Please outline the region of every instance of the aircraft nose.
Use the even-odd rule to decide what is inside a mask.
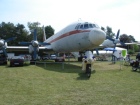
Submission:
[[[102,44],[105,39],[106,39],[106,35],[105,32],[100,29],[93,29],[89,34],[89,39],[91,43],[98,46],[98,45]]]

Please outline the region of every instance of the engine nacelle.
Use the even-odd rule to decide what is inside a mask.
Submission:
[[[34,50],[33,46],[31,45],[29,45],[29,53],[32,54]]]
[[[31,55],[34,51],[34,47],[31,45],[29,45],[29,52]],[[39,45],[37,48],[37,52],[39,52]]]
[[[4,40],[2,38],[0,41],[0,47],[3,47],[4,45]]]

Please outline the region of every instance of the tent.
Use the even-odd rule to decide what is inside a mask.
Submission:
[[[117,58],[121,58],[121,57],[125,58],[127,54],[127,49],[122,48],[118,47],[114,48],[116,49],[112,48],[104,48],[105,51],[112,51],[112,54]],[[114,55],[113,53],[114,50]]]

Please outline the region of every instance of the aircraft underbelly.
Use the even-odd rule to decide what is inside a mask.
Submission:
[[[54,51],[59,52],[68,52],[77,51],[84,50],[94,47],[94,45],[90,42],[89,38],[88,33],[81,33],[83,34],[72,35],[59,40],[51,44]],[[63,44],[64,43],[66,44]]]

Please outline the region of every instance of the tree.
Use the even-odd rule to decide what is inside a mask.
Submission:
[[[131,35],[127,36],[130,38],[132,42],[136,42],[134,37]]]
[[[110,37],[110,38],[114,38],[115,34],[112,32],[112,28],[108,26],[106,28],[106,35]]]
[[[34,23],[28,22],[27,24],[30,31],[31,32],[30,35],[31,40],[29,41],[33,40],[33,32],[35,28],[37,31],[37,39],[38,41],[42,41],[41,38],[43,33],[42,28],[41,26],[40,28],[40,23],[38,22],[32,22]]]
[[[126,34],[122,34],[121,36],[120,34],[120,41],[126,43],[131,43],[131,41],[130,37]]]
[[[101,31],[102,29],[105,33],[105,28],[101,26]]]
[[[19,23],[16,25],[12,24],[14,23],[7,22],[9,23],[2,22],[0,25],[0,37],[5,40],[12,37],[17,37],[16,40],[12,41],[10,41],[9,40],[8,45],[18,45],[18,42],[21,41],[26,41],[27,39],[28,32],[25,28],[23,24],[19,24]]]
[[[43,40],[44,42],[43,37],[43,29],[42,28],[44,27],[40,27],[40,23],[38,22],[34,22],[32,23],[28,22],[28,26],[30,31],[34,30],[36,27],[37,31],[37,35],[38,41],[42,42]],[[48,38],[54,34],[54,30],[50,25],[45,27],[46,38]],[[32,36],[33,36],[32,32],[31,35]]]
[[[55,31],[50,25],[45,27],[46,38],[48,38],[53,35],[54,35],[54,31]]]

